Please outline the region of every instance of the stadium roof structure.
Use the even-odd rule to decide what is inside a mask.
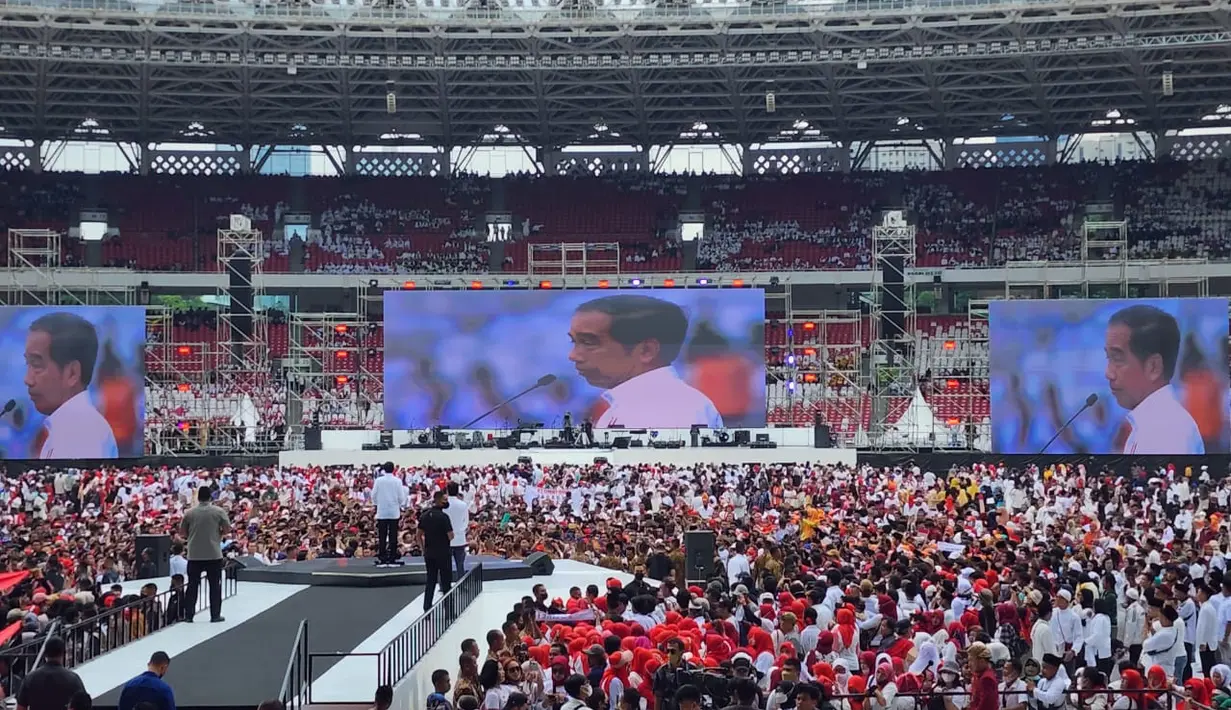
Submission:
[[[0,0],[0,137],[45,140],[88,138],[142,143],[192,140],[241,145],[379,145],[383,136],[402,144],[453,146],[501,143],[547,148],[607,142],[645,146],[692,142],[753,144],[796,135],[791,126],[808,125],[810,139],[840,141],[1009,135],[1049,136],[1089,133],[1113,110],[1129,130],[1160,131],[1196,126],[1231,94],[1229,0],[964,2],[949,0],[827,2],[784,0],[651,0],[558,0],[392,0],[381,5],[259,3],[230,0],[164,3],[159,0]]]

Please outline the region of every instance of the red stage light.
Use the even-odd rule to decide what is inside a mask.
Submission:
[[[178,392],[188,392],[191,388],[189,384],[185,383],[181,383],[177,385]]]
[[[336,333],[343,334],[348,331],[348,326],[344,324],[336,325],[334,329]]]
[[[816,324],[813,322],[805,322],[803,325],[803,329],[807,331],[815,330]]]
[[[957,389],[959,386],[959,382],[954,379],[950,379],[946,381],[946,387],[949,389]]]
[[[743,279],[736,279],[732,280],[732,286],[738,288],[743,287],[744,283]]]
[[[479,281],[472,281],[470,284],[470,288],[473,289],[482,289],[482,283]]]
[[[955,426],[961,423],[960,419],[955,417],[951,417],[946,420],[946,423],[950,426]]]
[[[416,282],[412,281],[405,281],[402,285],[404,289],[410,290],[416,288]]]
[[[599,281],[598,282],[598,287],[601,288],[608,288],[609,286],[609,281],[604,279]]]
[[[663,283],[664,287],[674,287],[675,283],[674,279],[673,279],[667,278],[669,279],[665,279]]]
[[[349,357],[348,351],[344,350],[340,350],[335,353],[337,358],[341,359],[345,359]]]
[[[188,346],[179,346],[176,350],[177,354],[182,355],[187,355],[191,354],[191,348]]]
[[[943,343],[943,348],[946,350],[953,350],[957,347],[955,341],[948,340]]]
[[[337,384],[342,385],[347,384],[349,380],[348,376],[343,375],[335,376],[335,380]]]
[[[805,373],[803,378],[805,383],[813,383],[817,381],[817,375],[814,373]]]
[[[540,289],[552,289],[552,281],[540,281],[539,286]]]

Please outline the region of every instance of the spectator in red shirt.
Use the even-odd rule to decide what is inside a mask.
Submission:
[[[987,645],[977,642],[970,646],[967,652],[969,668],[972,676],[971,689],[971,701],[967,710],[999,710],[999,694],[997,677],[991,667],[991,652]]]

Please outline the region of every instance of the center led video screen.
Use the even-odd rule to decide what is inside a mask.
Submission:
[[[433,427],[507,428],[538,423],[550,428],[561,428],[566,412],[575,426],[589,419],[596,428],[756,427],[765,425],[764,292],[756,289],[598,290],[556,291],[387,291],[384,301],[384,410],[387,429],[417,429]],[[526,390],[530,391],[504,406],[496,406]]]
[[[1227,452],[1231,446],[1231,426],[1228,421],[1228,301],[1224,298],[1174,298],[1162,299],[995,301],[989,307],[991,441],[994,453],[1013,454],[1072,453],[1150,455],[1176,455]]]

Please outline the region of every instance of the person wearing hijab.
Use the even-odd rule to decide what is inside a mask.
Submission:
[[[1085,710],[1107,710],[1109,702],[1106,684],[1106,677],[1098,668],[1088,665],[1081,670],[1078,678],[1079,706]]]
[[[835,641],[833,649],[837,656],[852,664],[857,663],[859,648],[859,633],[856,627],[856,619],[854,614],[848,607],[838,609],[835,616],[836,624],[834,631]]]
[[[607,698],[608,710],[618,710],[619,702],[623,694],[624,689],[631,686],[630,678],[632,653],[628,651],[620,651],[609,655],[607,666],[602,675],[600,687]]]
[[[942,665],[939,650],[934,642],[929,639],[920,644],[917,656],[908,668],[909,673],[920,676],[930,673],[934,676],[938,673]]]

